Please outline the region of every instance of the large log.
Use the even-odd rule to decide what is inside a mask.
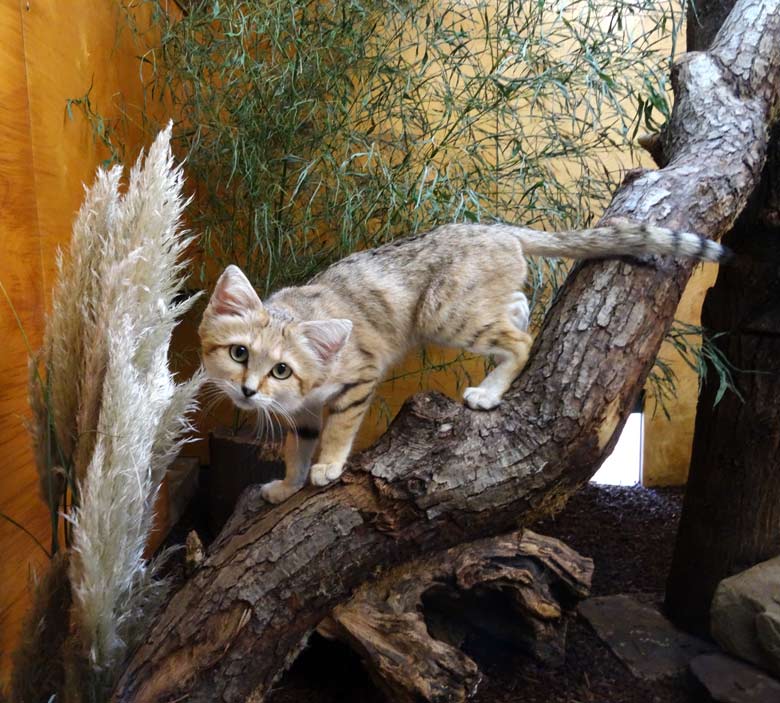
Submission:
[[[128,666],[114,694],[115,701],[259,701],[300,650],[309,632],[359,585],[381,570],[425,553],[509,530],[557,507],[593,474],[633,406],[671,321],[692,266],[688,263],[656,258],[640,265],[623,261],[593,262],[577,267],[561,290],[534,345],[530,362],[497,411],[476,413],[433,393],[412,398],[377,445],[353,459],[342,483],[325,489],[307,489],[273,509],[262,503],[256,490],[247,492],[198,573],[174,595]],[[665,169],[632,174],[617,193],[603,220],[621,217],[719,236],[731,226],[756,184],[764,162],[770,113],[779,91],[780,15],[776,0],[742,0],[735,7],[709,51],[684,55],[673,71],[676,102],[663,151],[669,162]]]

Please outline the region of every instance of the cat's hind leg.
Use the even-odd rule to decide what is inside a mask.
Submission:
[[[519,290],[512,294],[509,303],[497,320],[483,324],[466,343],[466,348],[470,351],[483,355],[492,355],[498,362],[496,366],[478,386],[465,389],[463,396],[466,405],[473,409],[482,410],[490,410],[496,407],[514,380],[526,364],[533,338],[526,332],[529,320],[529,308],[526,296]]]

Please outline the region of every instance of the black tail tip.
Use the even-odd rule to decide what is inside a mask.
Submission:
[[[729,248],[725,246],[721,245],[721,251],[720,255],[718,259],[718,263],[722,265],[725,264],[727,265],[733,262],[736,256],[734,252]]]

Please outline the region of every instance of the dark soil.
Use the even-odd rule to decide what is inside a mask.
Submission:
[[[661,595],[668,571],[682,500],[682,491],[675,489],[657,490],[589,485],[576,494],[558,516],[531,526],[535,531],[560,538],[581,553],[593,558],[596,566],[592,594],[639,593]],[[586,622],[575,614],[570,617],[565,663],[555,668],[546,667],[517,652],[492,648],[487,644],[469,653],[477,660],[485,676],[474,702],[484,703],[688,703],[697,700],[682,681],[649,684],[636,679],[600,640]],[[314,636],[308,646],[268,699],[269,703],[385,703],[385,699],[366,675],[357,656],[344,646]]]

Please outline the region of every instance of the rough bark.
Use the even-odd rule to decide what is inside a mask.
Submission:
[[[561,664],[564,652],[566,628],[565,609],[588,595],[593,571],[593,561],[581,556],[556,539],[521,530],[502,537],[480,540],[396,567],[378,581],[363,585],[348,603],[338,606],[317,628],[321,634],[344,641],[360,655],[370,675],[395,703],[462,703],[474,694],[482,677],[476,663],[462,651],[462,644],[473,637],[489,637],[548,663]]]
[[[729,391],[717,406],[718,379],[710,367],[698,403],[690,473],[666,595],[666,610],[681,624],[695,631],[707,632],[712,598],[719,581],[780,553],[780,351],[780,130],[774,129],[763,180],[750,205],[724,240],[736,254],[735,264],[720,271],[717,281],[705,298],[701,321],[715,337],[712,341],[735,367],[749,372],[734,375],[741,398]]]
[[[308,633],[357,586],[383,569],[420,555],[513,528],[555,508],[593,474],[633,406],[668,327],[692,266],[688,263],[653,259],[640,265],[623,261],[595,262],[577,267],[561,290],[534,345],[530,362],[497,411],[476,413],[433,393],[412,398],[377,446],[353,458],[343,483],[324,489],[306,489],[278,507],[268,508],[253,489],[246,493],[197,575],[173,597],[134,656],[115,692],[115,701],[155,701],[182,698],[192,701],[258,701],[298,652]],[[745,0],[736,7],[710,52],[686,55],[674,69],[676,103],[667,137],[668,166],[661,171],[634,173],[619,190],[604,218],[625,217],[718,236],[731,226],[755,185],[764,163],[770,109],[777,95],[779,18],[776,3]]]

